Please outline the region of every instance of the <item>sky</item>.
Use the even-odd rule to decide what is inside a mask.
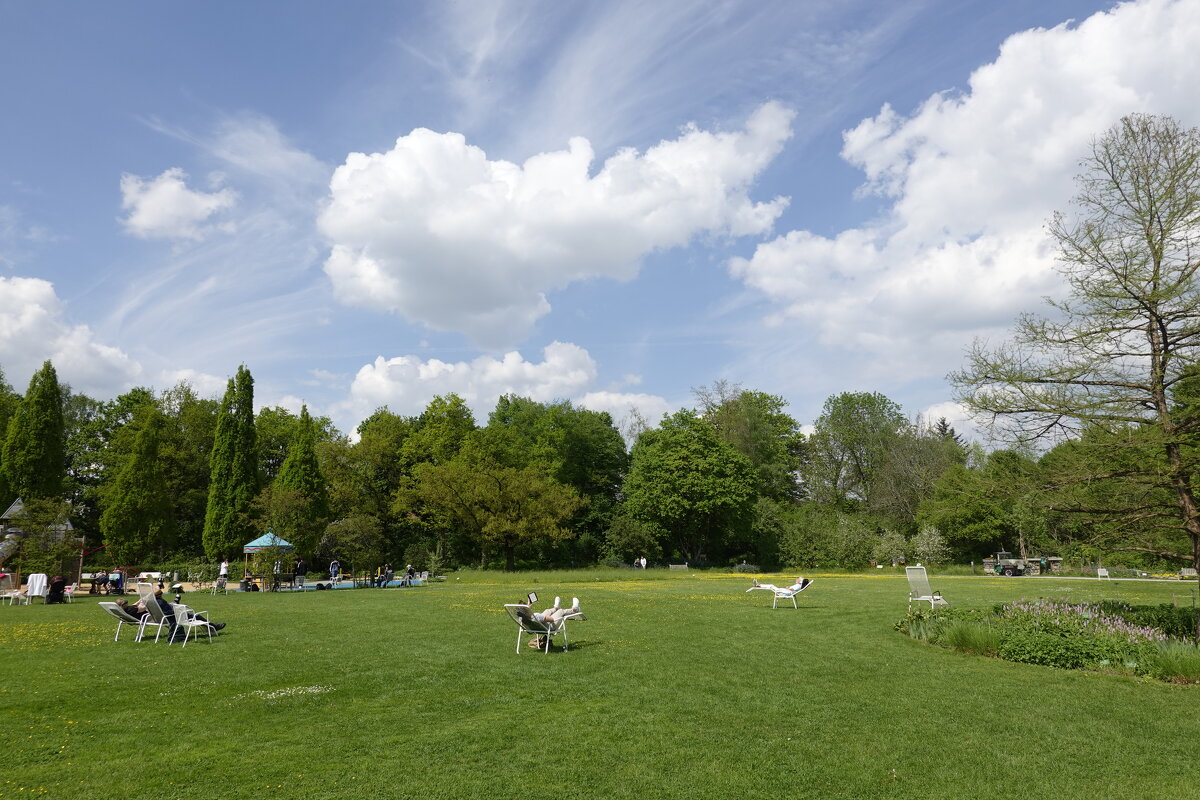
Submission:
[[[1148,111],[1200,125],[1200,0],[1141,0],[1121,4],[1075,0],[832,0],[355,2],[0,2],[0,369],[19,392],[46,358],[73,389],[104,400],[138,385],[166,389],[185,379],[203,395],[218,396],[241,363],[256,377],[256,404],[326,414],[347,434],[378,407],[417,415],[433,396],[457,392],[483,422],[501,394],[570,401],[627,422],[632,408],[649,421],[696,403],[693,389],[722,381],[781,396],[800,424],[811,425],[827,397],[846,391],[884,393],[912,417],[945,418],[970,431],[946,379],[973,340],[1002,341],[1017,316],[1062,293],[1044,223],[1055,210],[1069,211],[1074,177],[1092,141],[1125,114]]]

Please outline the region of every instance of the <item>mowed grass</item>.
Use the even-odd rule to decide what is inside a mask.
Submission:
[[[798,603],[773,610],[768,592],[744,593],[750,578],[736,575],[583,571],[508,575],[472,572],[426,588],[187,597],[229,627],[210,644],[134,643],[127,630],[113,643],[114,622],[85,597],[70,606],[0,608],[0,798],[108,796],[157,800],[262,796],[298,798],[975,798],[1200,797],[1194,776],[1199,688],[1008,663],[929,647],[892,631],[906,607],[907,586],[902,575],[820,576]],[[956,605],[981,606],[1025,596],[1192,602],[1188,584],[936,576],[932,583]],[[555,594],[580,597],[588,621],[570,625],[570,652],[515,652],[515,627],[501,609],[532,589],[548,604]]]

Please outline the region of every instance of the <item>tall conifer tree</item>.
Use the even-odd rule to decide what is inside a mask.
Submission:
[[[277,528],[290,528],[289,532],[293,537],[292,542],[302,554],[311,555],[320,533],[328,519],[328,495],[326,483],[320,469],[316,452],[316,426],[304,405],[288,448],[287,455],[281,467],[273,488],[276,494],[281,490],[292,492],[297,502],[292,510],[290,524],[283,525],[276,523]]]
[[[3,448],[2,465],[10,493],[28,499],[61,499],[65,467],[65,436],[62,392],[53,365],[47,359],[39,371],[32,376],[27,392],[10,420]]]
[[[173,536],[172,502],[159,458],[159,448],[165,422],[161,414],[152,404],[139,409],[136,423],[140,428],[135,437],[132,451],[108,494],[108,502],[101,515],[100,526],[109,553],[120,563],[137,562],[151,555],[163,555]]]
[[[210,463],[210,482],[203,538],[205,551],[210,560],[232,555],[245,543],[255,538],[255,532],[245,513],[258,491],[256,431],[253,410],[253,379],[248,369],[242,364],[234,379],[230,380],[218,414],[216,433]]]
[[[11,490],[3,466],[3,446],[10,419],[15,413],[20,403],[20,396],[16,394],[6,380],[2,369],[0,369],[0,504],[6,507],[16,496]]]
[[[320,470],[316,450],[316,432],[315,425],[307,410],[307,406],[303,406],[301,412],[299,421],[288,448],[288,453],[281,467],[276,482],[278,486],[295,490],[305,497],[311,504],[314,517],[325,517],[328,513],[328,502],[326,482]]]

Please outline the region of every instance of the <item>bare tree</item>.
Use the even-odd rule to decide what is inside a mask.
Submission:
[[[1092,467],[1061,479],[1065,482],[1112,485],[1112,492],[1076,494],[1068,510],[1117,523],[1116,529],[1165,523],[1190,538],[1192,561],[1200,568],[1200,514],[1193,487],[1198,459],[1187,441],[1196,435],[1198,416],[1183,413],[1175,393],[1197,359],[1200,331],[1200,130],[1182,128],[1173,118],[1131,114],[1096,140],[1083,163],[1072,215],[1055,214],[1048,227],[1059,247],[1059,267],[1070,289],[1067,300],[1049,301],[1056,313],[1051,318],[1025,314],[1019,319],[1010,342],[994,349],[976,341],[964,369],[950,376],[960,400],[980,418],[1019,441],[1076,439],[1081,447],[1119,437],[1138,451],[1118,460],[1098,458],[1076,460]],[[1155,487],[1156,493],[1126,491],[1132,484]]]

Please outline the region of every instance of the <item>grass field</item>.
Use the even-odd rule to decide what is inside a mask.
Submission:
[[[186,597],[229,626],[217,639],[186,646],[112,641],[116,624],[85,597],[68,606],[0,607],[0,798],[343,798],[1010,798],[1108,798],[1200,797],[1195,768],[1200,688],[1000,662],[925,646],[892,631],[905,609],[907,587],[903,575],[819,576],[793,607],[772,610],[768,592],[745,593],[749,577],[720,574],[586,571],[508,575],[472,572],[426,588]],[[1158,603],[1177,595],[1190,604],[1194,583],[954,576],[931,581],[955,605],[982,606],[1019,597],[1048,596]],[[514,652],[516,629],[500,607],[533,589],[545,600],[580,596],[588,621],[570,625],[570,652]]]

